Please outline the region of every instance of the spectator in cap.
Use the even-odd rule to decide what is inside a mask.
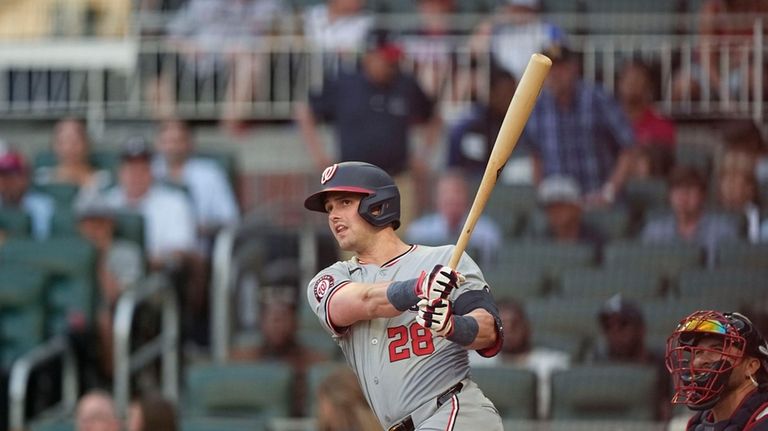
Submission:
[[[95,328],[85,328],[73,334],[77,352],[82,363],[87,365],[81,368],[87,374],[86,379],[103,386],[111,383],[113,375],[113,331],[112,323],[115,306],[121,293],[132,286],[144,276],[145,268],[144,256],[138,244],[115,236],[117,212],[98,194],[87,201],[81,201],[76,205],[77,225],[80,234],[94,246],[97,252],[97,277],[100,297]],[[98,347],[94,349],[93,340],[97,341]]]
[[[204,260],[198,252],[194,210],[189,198],[184,192],[155,182],[151,169],[152,152],[149,143],[142,137],[134,137],[125,142],[121,151],[117,185],[105,193],[106,203],[114,208],[142,215],[144,220],[145,243],[150,269],[166,271],[172,275],[179,289],[184,307],[185,328],[201,337],[207,336],[207,329],[197,326],[205,324],[206,302],[205,282],[206,278]]]
[[[220,228],[237,222],[239,218],[239,209],[227,175],[215,161],[195,156],[193,139],[187,123],[180,120],[166,120],[161,123],[155,142],[156,153],[152,161],[152,170],[154,178],[184,187],[189,192],[195,212],[197,233],[203,242],[201,250],[204,254],[208,254],[214,238]]]
[[[13,209],[20,210],[28,214],[31,220],[31,234],[34,239],[41,240],[48,238],[51,227],[51,223],[55,208],[54,198],[44,194],[30,190],[30,173],[26,162],[22,154],[2,143],[0,147],[0,209]]]
[[[596,363],[611,363],[648,365],[656,368],[657,376],[657,419],[662,420],[668,419],[670,414],[669,403],[672,387],[665,367],[663,351],[647,347],[645,321],[642,309],[635,302],[616,294],[607,300],[598,311],[597,319],[601,333],[587,357],[587,362]]]
[[[560,175],[553,175],[542,180],[538,187],[538,196],[539,206],[545,211],[546,226],[532,226],[535,236],[537,229],[543,229],[543,236],[554,241],[564,243],[587,243],[599,246],[602,242],[600,235],[583,223],[583,203],[579,186],[573,178]]]
[[[707,192],[707,185],[703,175],[693,168],[685,167],[677,167],[671,173],[668,182],[668,199],[673,214],[659,216],[648,221],[641,234],[642,241],[646,243],[670,243],[681,242],[699,245],[707,251],[709,265],[714,264],[718,244],[739,239],[738,229],[736,223],[728,217],[707,211],[705,207]]]
[[[82,120],[74,118],[64,118],[56,123],[52,141],[52,149],[56,159],[56,164],[52,166],[44,166],[37,168],[34,174],[34,181],[39,184],[54,184],[58,183],[71,184],[80,188],[76,201],[87,200],[103,191],[111,185],[112,179],[109,171],[95,167],[91,162],[90,144],[86,129]]]
[[[400,46],[393,42],[387,33],[374,32],[369,35],[360,70],[352,71],[343,71],[325,81],[320,92],[311,93],[308,104],[298,104],[296,112],[296,118],[309,153],[321,170],[335,161],[361,161],[371,163],[382,168],[395,178],[401,195],[401,222],[404,227],[416,212],[415,187],[424,187],[429,163],[440,132],[440,121],[431,98],[427,96],[413,76],[401,70],[399,65],[402,54]],[[328,156],[318,130],[318,121],[332,122],[338,140],[339,158]],[[411,128],[414,123],[425,124],[423,145],[415,151],[410,151],[409,139]]]
[[[263,270],[261,277],[263,285],[258,291],[259,303],[259,324],[260,340],[258,344],[235,348],[232,352],[232,359],[236,361],[258,362],[263,361],[280,361],[286,363],[292,367],[294,375],[290,408],[292,416],[301,416],[311,413],[303,411],[306,401],[306,372],[311,365],[328,360],[327,355],[303,344],[299,338],[298,323],[299,280],[296,270],[298,263],[292,260],[274,260]]]
[[[569,175],[578,183],[586,204],[599,206],[611,203],[622,186],[623,174],[618,161],[625,151],[634,145],[633,131],[628,119],[616,101],[599,87],[585,82],[579,77],[579,64],[576,54],[563,43],[549,45],[543,52],[552,59],[553,63],[542,90],[521,138],[530,146],[544,177],[552,175]]]
[[[470,46],[473,51],[479,54],[490,52],[495,63],[513,75],[516,79],[520,79],[533,53],[542,52],[544,48],[554,43],[562,42],[564,36],[562,30],[554,24],[544,21],[540,14],[540,2],[536,0],[501,0],[498,11],[490,19],[483,22],[476,28],[470,41]]]

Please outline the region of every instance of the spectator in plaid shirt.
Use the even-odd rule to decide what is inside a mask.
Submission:
[[[590,86],[579,79],[576,55],[563,46],[553,45],[544,52],[554,61],[549,76],[524,132],[524,138],[533,150],[542,177],[558,174],[574,177],[584,192],[588,204],[604,204],[612,202],[616,192],[621,187],[623,175],[618,167],[618,161],[623,151],[634,145],[632,128],[627,118],[615,100],[597,87]]]

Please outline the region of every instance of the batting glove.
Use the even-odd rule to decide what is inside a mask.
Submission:
[[[439,336],[446,337],[452,332],[454,318],[453,316],[451,303],[448,299],[442,300],[438,300],[435,305],[431,305],[430,301],[426,299],[422,299],[418,304],[418,310],[416,320],[421,326],[430,330]]]
[[[429,300],[431,304],[436,304],[439,300],[448,299],[452,291],[458,288],[459,284],[464,281],[464,277],[459,273],[449,267],[441,265],[436,265],[428,277],[421,278],[421,282],[417,287],[417,295],[421,298]]]

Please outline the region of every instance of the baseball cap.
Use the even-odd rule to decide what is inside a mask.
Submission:
[[[548,205],[554,203],[570,203],[576,205],[581,205],[581,194],[579,186],[573,178],[569,176],[557,175],[553,175],[544,179],[539,186],[538,191],[538,196],[539,202],[543,205]]]
[[[120,156],[121,160],[151,159],[152,155],[152,147],[148,140],[142,136],[134,136],[127,139],[121,147]]]
[[[402,47],[392,39],[393,38],[389,32],[381,30],[372,30],[366,37],[366,50],[369,52],[376,52],[382,55],[387,61],[394,63],[398,62],[403,58],[404,54]]]
[[[602,327],[605,327],[610,318],[618,318],[627,323],[631,323],[644,324],[644,318],[641,308],[634,302],[625,298],[621,294],[616,294],[607,300],[601,307],[598,313],[598,319]]]
[[[0,173],[8,174],[9,173],[22,173],[26,171],[26,163],[22,154],[15,150],[6,148],[0,155]]]

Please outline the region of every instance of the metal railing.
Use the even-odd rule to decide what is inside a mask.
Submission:
[[[214,246],[212,262],[212,279],[210,292],[211,316],[211,349],[214,362],[221,363],[227,362],[232,342],[234,329],[233,306],[236,289],[235,285],[243,269],[237,259],[235,245],[238,234],[238,227],[231,226],[221,230],[217,235]],[[304,288],[314,275],[317,265],[317,238],[314,226],[310,224],[304,224],[298,232],[298,254],[297,258],[300,275],[300,298]]]
[[[179,351],[180,325],[178,300],[174,288],[163,274],[152,274],[145,281],[126,291],[120,297],[117,304],[113,323],[114,341],[114,380],[113,393],[116,407],[121,417],[125,417],[130,399],[131,379],[132,375],[143,369],[157,359],[161,360],[162,393],[168,399],[174,401],[178,400]],[[133,323],[139,304],[150,302],[161,309],[161,331],[156,337],[132,351],[131,346]]]
[[[9,425],[11,430],[20,430],[25,429],[26,419],[25,412],[30,376],[36,367],[60,357],[62,361],[62,391],[60,403],[48,409],[43,415],[60,416],[68,414],[73,411],[77,402],[78,392],[78,382],[76,358],[71,345],[64,335],[53,338],[14,361],[11,367],[9,382]]]
[[[98,125],[109,119],[142,119],[172,113],[188,119],[216,119],[223,115],[232,115],[246,119],[291,119],[295,104],[306,99],[309,90],[320,86],[325,75],[358,65],[360,53],[331,54],[319,51],[298,34],[253,38],[252,43],[192,52],[163,38],[103,40],[71,39],[60,41],[40,40],[0,43],[0,114],[7,118],[54,118],[69,114],[85,115],[98,135]],[[685,116],[722,116],[752,118],[760,122],[765,117],[763,100],[766,50],[763,19],[753,19],[753,34],[734,37],[721,36],[708,42],[693,33],[680,34],[614,33],[569,36],[569,41],[583,56],[583,75],[587,81],[599,82],[610,91],[614,90],[618,71],[624,60],[640,57],[657,66],[653,79],[661,85],[661,93],[656,102],[666,113]],[[424,53],[424,44],[403,42],[406,53],[402,68],[417,75],[439,102],[444,116],[451,117],[490,92],[488,77],[491,53],[469,49],[466,35],[449,37],[429,47],[429,58]],[[697,98],[688,91],[678,98],[673,97],[672,84],[675,78],[704,82],[710,78],[707,50],[717,56],[720,75],[717,84],[703,86]]]

